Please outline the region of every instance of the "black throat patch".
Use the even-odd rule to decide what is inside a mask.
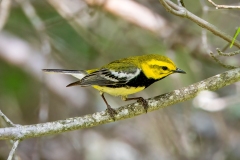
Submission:
[[[151,79],[153,78],[149,79],[147,78],[142,71],[141,71],[139,75],[129,81],[125,84],[108,85],[104,85],[111,88],[119,88],[124,87],[128,88],[129,87],[133,87],[137,88],[138,87],[144,87],[146,88],[155,82],[158,81],[166,77],[166,76],[161,78],[161,79]]]
[[[152,78],[150,79],[146,77],[142,71],[141,71],[139,75],[136,77],[130,80],[127,84],[127,86],[136,87],[140,87],[138,86],[143,87],[145,87],[146,88],[155,82],[158,81],[166,77],[166,76],[161,78],[161,79],[152,79]]]

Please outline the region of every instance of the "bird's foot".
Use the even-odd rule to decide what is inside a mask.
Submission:
[[[147,113],[149,107],[147,102],[144,98],[140,97],[139,97],[137,101],[137,102],[142,103],[143,106],[146,113]]]
[[[117,113],[115,109],[114,109],[110,107],[112,106],[108,105],[106,110],[112,119],[115,121],[115,116]]]

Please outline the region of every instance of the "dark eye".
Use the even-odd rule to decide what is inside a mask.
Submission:
[[[161,68],[164,70],[168,70],[168,67],[164,66]]]

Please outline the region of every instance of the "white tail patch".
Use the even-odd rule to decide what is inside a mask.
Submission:
[[[68,74],[71,75],[81,80],[82,78],[86,76],[86,74],[82,74],[81,73],[77,74]]]
[[[44,72],[51,73],[65,74],[73,76],[81,80],[81,79],[87,75],[87,73],[85,71],[81,70],[69,70],[55,69],[43,69]]]

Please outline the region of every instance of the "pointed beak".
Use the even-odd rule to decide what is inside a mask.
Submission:
[[[186,74],[186,72],[178,68],[172,72],[177,73],[179,73]]]

